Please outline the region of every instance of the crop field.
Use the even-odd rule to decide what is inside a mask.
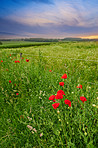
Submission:
[[[0,110],[0,147],[3,148],[69,148],[98,148],[97,141],[98,141],[97,134],[97,130],[98,126],[97,122],[98,114],[97,116],[98,104],[98,78],[97,76],[98,72],[97,68],[98,60],[98,42],[68,42],[62,43],[58,42],[49,45],[13,48],[6,48],[0,49],[0,101],[1,105]],[[19,54],[22,53],[22,56]]]
[[[48,45],[51,43],[47,42],[37,42],[23,41],[2,41],[2,44],[0,44],[0,49],[4,48],[2,49],[7,48],[15,48],[24,47],[37,46],[44,45]]]

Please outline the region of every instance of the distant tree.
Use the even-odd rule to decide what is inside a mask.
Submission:
[[[0,40],[0,45],[2,45],[2,42]]]

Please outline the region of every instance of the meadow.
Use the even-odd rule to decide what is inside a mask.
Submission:
[[[33,46],[29,47],[9,48],[1,48],[0,51],[0,101],[1,105],[0,112],[0,147],[3,148],[69,148],[98,148],[97,141],[98,141],[97,134],[97,130],[98,126],[97,121],[98,116],[97,114],[98,106],[97,101],[98,103],[98,80],[97,76],[98,70],[97,71],[98,55],[98,42],[69,42],[61,43],[60,42],[47,45]],[[20,57],[20,53],[22,53],[22,57]]]

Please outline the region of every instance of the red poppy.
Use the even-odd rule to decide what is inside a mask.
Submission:
[[[58,92],[57,90],[57,93],[61,93],[62,95],[66,95],[65,94],[63,90],[59,90]]]
[[[49,72],[52,72],[52,70],[49,70]]]
[[[58,99],[62,99],[63,97],[64,96],[60,93],[57,93],[56,97],[54,98]]]
[[[9,80],[9,83],[11,83],[11,80]]]
[[[13,60],[12,58],[11,60]]]
[[[1,62],[3,62],[2,59]]]
[[[56,100],[53,100],[53,102],[56,102]]]
[[[29,59],[26,59],[26,62],[29,62]]]
[[[61,86],[64,86],[64,82],[59,82],[60,87]]]
[[[82,85],[80,83],[77,87],[77,88],[81,88],[82,90]]]
[[[17,63],[17,61],[14,62]]]
[[[11,57],[11,54],[10,55]]]
[[[19,59],[17,62],[20,63]]]
[[[16,93],[16,95],[19,95],[19,93]]]
[[[64,75],[60,78],[66,79],[67,78],[67,74],[62,74]]]
[[[55,99],[55,95],[53,95],[49,97],[49,100],[54,100]]]
[[[24,59],[23,56],[22,59]]]
[[[8,71],[8,69],[5,70]]]
[[[61,103],[56,103],[52,104],[53,108],[56,109],[59,105]]]
[[[80,99],[83,103],[88,100],[84,97],[82,96],[81,95]]]
[[[64,104],[67,104],[70,108],[71,106],[71,101],[67,99],[63,101],[66,103]]]

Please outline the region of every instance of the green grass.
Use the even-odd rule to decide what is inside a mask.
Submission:
[[[48,45],[51,43],[47,42],[36,42],[22,41],[2,41],[2,45],[0,45],[0,49],[9,48],[15,48],[24,47],[37,46],[44,45]]]
[[[97,148],[97,108],[98,92],[97,88],[98,84],[97,75],[97,56],[98,42],[77,42],[75,43],[71,42],[69,43],[58,43],[45,46],[36,47],[10,49],[2,49],[0,53],[1,57],[0,61],[3,60],[0,64],[0,86],[1,92],[0,99],[1,105],[0,112],[1,116],[0,127],[0,148],[10,148],[49,148],[55,147],[66,148]],[[57,91],[61,89],[67,94],[61,99],[55,101],[61,104],[59,106],[57,109],[53,109],[52,104],[56,103],[48,100],[51,95],[56,95]],[[71,101],[71,107],[68,107],[63,101],[67,99]],[[88,100],[83,103],[80,99],[80,96],[84,96]],[[61,77],[65,72],[67,75],[67,79],[63,80]],[[63,82],[65,83],[64,87],[59,86],[59,82]],[[19,53],[22,52],[24,59],[20,59]],[[84,87],[81,89],[77,88],[78,83]],[[15,63],[15,60],[19,60],[21,63]],[[26,62],[26,59],[29,59],[29,62]],[[50,69],[53,72],[49,72]],[[17,92],[20,95],[16,95]],[[31,125],[31,130],[29,129]],[[11,83],[8,81],[11,80]],[[10,54],[15,53],[17,54]],[[76,60],[81,59],[83,60]]]

